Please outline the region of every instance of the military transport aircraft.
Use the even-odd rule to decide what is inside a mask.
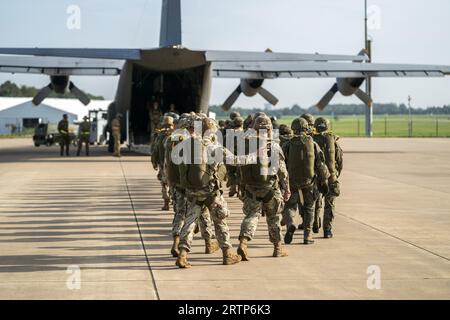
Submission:
[[[39,104],[53,91],[61,93],[68,89],[84,104],[89,104],[89,98],[69,80],[69,76],[103,76],[120,75],[116,96],[109,109],[109,120],[117,113],[128,113],[128,128],[131,141],[135,144],[146,144],[149,140],[148,111],[145,107],[155,94],[159,94],[163,109],[168,108],[168,102],[175,103],[179,112],[195,111],[207,112],[209,104],[212,78],[233,78],[240,79],[240,83],[223,105],[223,110],[229,110],[241,94],[248,96],[260,95],[274,106],[279,100],[262,85],[266,79],[289,78],[337,78],[336,82],[316,106],[320,109],[324,109],[337,92],[347,96],[355,95],[366,104],[370,106],[372,102],[371,98],[359,88],[368,77],[442,77],[450,74],[450,66],[387,64],[366,63],[368,58],[364,51],[356,55],[341,55],[278,53],[268,50],[261,52],[190,50],[182,46],[180,0],[163,0],[160,36],[160,47],[152,49],[19,48],[0,48],[0,72],[42,74],[50,77],[50,84],[42,89],[33,100],[35,105]]]

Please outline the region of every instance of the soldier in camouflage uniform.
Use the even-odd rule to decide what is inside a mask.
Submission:
[[[174,206],[174,216],[172,224],[172,228],[173,244],[171,250],[172,257],[178,257],[179,253],[180,234],[185,221],[187,210],[187,205],[186,190],[181,183],[179,172],[179,166],[173,162],[171,154],[176,145],[187,138],[185,133],[180,130],[188,127],[189,115],[183,114],[179,121],[176,121],[176,129],[180,129],[167,138],[165,142],[165,174],[170,187],[172,190],[172,194]],[[202,237],[205,241],[205,254],[211,254],[216,252],[219,248],[212,229],[212,223],[209,212],[206,208],[200,216],[198,222]]]
[[[236,195],[240,196],[240,175],[239,171],[237,167],[232,165],[227,165],[227,177],[228,175],[227,185],[229,188],[229,197],[233,197]],[[240,116],[236,116],[232,121],[231,127],[235,134],[243,133],[243,124],[244,120]],[[238,142],[236,137],[234,137],[234,145],[233,150],[229,150],[236,155],[237,151],[237,142]],[[224,137],[224,145],[228,144],[227,143],[226,138],[226,134]]]
[[[83,119],[84,121],[79,125],[78,138],[78,145],[77,156],[80,156],[82,148],[83,143],[85,144],[86,152],[86,156],[89,156],[90,133],[91,129],[91,124],[86,115]]]
[[[111,123],[111,129],[112,135],[114,142],[114,156],[119,157],[121,156],[120,152],[121,140],[121,124],[122,114],[118,113]]]
[[[248,147],[251,143],[250,139],[257,139],[258,157],[254,161],[240,166],[242,183],[246,186],[244,200],[243,210],[245,217],[242,222],[240,234],[239,238],[240,242],[238,253],[244,262],[249,260],[248,247],[248,242],[253,239],[261,214],[265,213],[269,234],[269,240],[274,246],[273,257],[283,257],[287,256],[282,240],[280,220],[284,202],[288,200],[290,196],[289,180],[282,151],[278,143],[272,140],[272,124],[270,118],[264,115],[255,118],[253,129],[256,130],[254,137],[249,137],[246,141],[246,156],[251,156],[250,151]],[[279,163],[271,163],[276,160]]]
[[[165,116],[161,125],[161,129],[158,130],[158,133],[152,145],[152,155],[151,159],[152,163],[154,169],[158,171],[157,177],[161,184],[162,197],[164,201],[164,204],[161,210],[165,211],[169,211],[170,197],[170,192],[164,169],[165,153],[164,149],[165,145],[165,141],[172,133],[174,128],[173,125],[173,118],[169,116]]]
[[[66,156],[69,156],[69,148],[70,142],[69,125],[68,118],[67,114],[63,114],[63,118],[58,124],[58,125],[57,129],[60,135],[60,156],[64,156],[64,148],[66,152]]]
[[[209,210],[214,224],[216,236],[223,253],[223,265],[230,265],[239,263],[241,258],[233,252],[230,237],[229,229],[226,218],[230,215],[227,204],[223,197],[223,181],[226,175],[226,169],[223,163],[215,161],[208,161],[207,155],[216,152],[215,150],[221,150],[217,152],[223,152],[223,147],[215,141],[214,136],[206,135],[206,132],[210,132],[217,129],[214,121],[208,118],[202,117],[202,132],[197,133],[191,125],[189,129],[190,137],[183,142],[185,147],[195,150],[195,145],[199,146],[200,152],[192,152],[192,157],[180,165],[180,177],[184,186],[186,186],[186,193],[188,201],[188,207],[185,222],[181,232],[179,245],[180,253],[177,260],[176,265],[181,268],[190,268],[191,266],[187,258],[190,251],[196,222],[206,207]]]
[[[321,223],[320,218],[321,217],[317,215],[317,206],[321,207],[322,205],[321,197],[319,196],[316,202],[315,207],[315,212],[313,226],[313,231],[314,233],[318,233],[318,228],[320,228]],[[314,116],[309,113],[304,113],[299,117],[305,119],[308,123],[309,131],[308,129],[308,134],[312,136],[313,136],[314,132],[314,123],[315,121]],[[301,210],[300,209],[300,213],[302,220],[302,224],[301,222],[298,227],[299,231],[304,229],[303,222],[303,214]]]
[[[318,188],[324,185],[324,180],[328,179],[327,171],[323,172],[326,167],[323,162],[323,155],[320,148],[309,134],[309,126],[307,121],[301,117],[293,121],[292,128],[294,135],[283,147],[289,173],[291,190],[292,196],[286,204],[284,211],[284,220],[287,226],[287,231],[284,239],[286,244],[290,244],[296,229],[294,223],[297,207],[300,207],[303,214],[304,235],[303,244],[314,244],[311,233],[314,215],[314,206],[318,196]]]
[[[159,125],[161,121],[161,116],[162,118],[163,114],[161,110],[160,105],[158,101],[153,101],[150,106],[148,111],[149,113],[150,133],[151,134],[150,139],[150,143],[152,144],[155,140],[158,134],[157,131]]]
[[[325,205],[324,212],[323,228],[324,230],[324,238],[333,238],[332,227],[335,214],[335,200],[340,194],[340,188],[338,178],[342,169],[342,150],[338,143],[339,137],[333,134],[329,129],[330,125],[328,120],[322,117],[315,120],[315,126],[316,132],[314,135],[314,140],[320,147],[324,155],[326,164],[330,174],[328,182],[329,189],[328,193],[324,194]],[[316,215],[320,216],[320,211],[322,206],[316,208]],[[318,224],[317,229],[318,234],[320,227]]]

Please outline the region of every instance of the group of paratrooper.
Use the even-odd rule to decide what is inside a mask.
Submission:
[[[237,111],[230,114],[230,120],[218,122],[201,113],[185,113],[180,116],[172,112],[164,114],[158,128],[154,130],[152,140],[152,163],[162,187],[163,211],[169,211],[172,203],[174,214],[172,229],[173,244],[170,252],[176,260],[176,265],[181,268],[191,268],[188,258],[195,233],[200,232],[205,242],[205,254],[211,254],[221,249],[223,254],[223,264],[230,265],[250,260],[249,245],[255,234],[259,220],[264,215],[268,226],[269,241],[273,244],[273,257],[287,257],[285,245],[292,243],[296,229],[303,230],[303,244],[308,245],[314,244],[313,233],[319,233],[322,227],[325,240],[333,237],[332,229],[335,212],[335,200],[340,195],[339,178],[343,164],[343,152],[338,142],[339,138],[331,132],[328,120],[322,117],[315,119],[311,114],[305,114],[293,120],[291,126],[277,124],[276,119],[270,118],[263,112],[250,115],[244,120]],[[229,191],[228,197],[237,197],[243,202],[243,214],[237,251],[233,250],[227,218],[230,214],[224,194],[226,187]],[[324,207],[323,224],[320,214]],[[298,213],[301,223],[296,224]]]

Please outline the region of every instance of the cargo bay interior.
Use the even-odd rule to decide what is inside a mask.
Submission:
[[[173,72],[157,72],[146,69],[142,67],[135,66],[133,71],[132,92],[131,106],[129,118],[130,142],[135,145],[149,144],[151,135],[150,118],[150,109],[154,101],[159,101],[162,113],[168,112],[171,104],[174,104],[177,113],[181,114],[185,112],[199,111],[200,100],[202,93],[202,89],[204,68],[202,67]]]

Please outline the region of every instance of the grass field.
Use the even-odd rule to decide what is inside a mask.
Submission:
[[[412,117],[412,137],[450,137],[450,116],[426,116],[417,115]],[[406,137],[410,136],[409,129],[410,121],[408,116],[374,116],[373,129],[375,137]],[[325,117],[330,120],[332,129],[337,135],[351,137],[364,136],[365,130],[365,120],[364,116],[341,116],[337,117]],[[279,123],[290,124],[295,116],[279,118]]]

